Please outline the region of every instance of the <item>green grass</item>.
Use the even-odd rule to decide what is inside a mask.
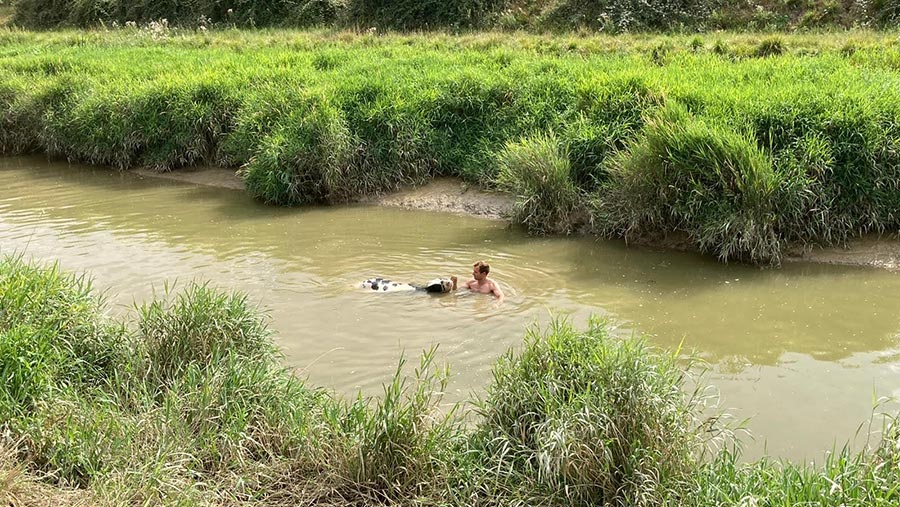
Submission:
[[[195,283],[178,292],[169,289],[122,322],[110,319],[87,279],[7,256],[0,260],[0,500],[5,504],[92,505],[474,505],[805,505],[884,506],[900,503],[900,428],[888,418],[881,442],[856,454],[845,449],[828,455],[822,466],[781,463],[768,459],[742,464],[732,434],[717,416],[700,369],[678,351],[659,351],[640,339],[612,336],[602,321],[593,321],[582,331],[563,321],[527,331],[524,344],[500,357],[493,369],[493,379],[481,401],[449,409],[440,403],[448,372],[434,364],[434,350],[426,351],[411,375],[403,359],[381,397],[345,400],[299,379],[282,367],[263,315],[242,296]]]
[[[239,168],[250,193],[265,202],[282,205],[341,202],[450,174],[487,187],[503,186],[520,196],[516,220],[535,232],[567,232],[589,223],[599,234],[655,236],[675,231],[686,234],[698,248],[725,258],[778,264],[786,246],[834,245],[863,232],[897,231],[900,190],[900,44],[896,33],[859,32],[783,35],[721,34],[700,35],[554,36],[488,33],[458,36],[320,32],[204,32],[158,26],[107,31],[43,33],[4,30],[0,39],[0,153],[38,152],[122,169],[141,165],[167,171],[199,163]]]
[[[569,233],[576,224],[573,216],[578,210],[578,191],[573,180],[569,154],[561,150],[556,136],[551,134],[547,136],[540,135],[517,142],[508,142],[499,156],[500,169],[497,178],[498,185],[519,196],[515,206],[513,220],[525,225],[531,233]]]

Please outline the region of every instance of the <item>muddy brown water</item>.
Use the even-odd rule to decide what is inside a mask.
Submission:
[[[591,315],[605,316],[615,323],[617,334],[645,333],[656,346],[693,348],[712,365],[708,381],[721,392],[723,406],[738,418],[748,417],[754,440],[744,439],[747,459],[766,454],[790,460],[821,460],[825,452],[850,440],[873,411],[873,397],[900,395],[900,273],[874,269],[800,263],[767,270],[724,264],[696,254],[628,247],[620,242],[580,238],[531,238],[501,222],[440,213],[362,206],[286,209],[260,205],[243,192],[46,161],[41,158],[0,158],[0,253],[21,252],[46,262],[58,260],[64,269],[88,273],[107,292],[113,311],[124,313],[168,284],[200,279],[245,292],[271,315],[271,326],[290,366],[313,383],[350,395],[359,391],[376,396],[404,353],[413,364],[422,350],[438,345],[438,360],[449,364],[453,375],[447,397],[464,400],[489,384],[491,366],[504,351],[521,343],[526,327],[562,314],[582,327]],[[379,274],[401,281],[420,282],[436,276],[467,276],[473,259],[489,260],[508,298],[501,306],[484,295],[375,294],[355,287],[363,279]],[[897,404],[881,407],[896,412]]]

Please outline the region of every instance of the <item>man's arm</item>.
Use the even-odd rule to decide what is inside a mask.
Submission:
[[[457,282],[458,280],[456,276],[451,276],[450,278],[452,282],[452,289],[453,291],[457,290]]]
[[[504,299],[504,295],[498,283],[493,281],[493,285],[492,292],[498,299],[498,303],[502,302]]]

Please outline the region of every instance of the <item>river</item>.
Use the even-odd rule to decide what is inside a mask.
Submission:
[[[845,444],[873,412],[873,398],[900,395],[900,274],[879,269],[796,263],[775,270],[720,263],[710,257],[585,238],[532,238],[502,222],[448,214],[358,205],[287,209],[261,205],[242,192],[30,158],[0,158],[0,253],[21,252],[40,261],[59,261],[63,269],[88,273],[107,294],[113,312],[122,313],[174,283],[177,288],[193,278],[245,292],[271,316],[271,327],[290,367],[311,382],[348,395],[377,395],[404,353],[414,364],[422,350],[438,345],[438,360],[451,366],[450,400],[466,400],[489,384],[491,364],[507,349],[520,344],[528,325],[544,325],[553,317],[565,317],[582,327],[591,315],[607,317],[620,335],[645,334],[653,345],[693,350],[711,365],[707,381],[721,392],[723,409],[737,418],[746,418],[754,439],[743,438],[747,460],[766,454],[795,461],[822,459],[825,451]],[[419,293],[374,293],[357,288],[360,281],[378,274],[400,281],[419,282],[438,276],[468,277],[474,260],[488,260],[508,299],[500,306],[489,296],[469,294],[431,296]],[[856,439],[857,448],[864,439],[865,427]],[[880,408],[897,412],[897,403]]]

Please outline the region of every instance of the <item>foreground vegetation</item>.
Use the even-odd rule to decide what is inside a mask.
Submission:
[[[418,36],[336,33],[186,32],[159,25],[107,32],[39,33],[0,31],[0,152],[10,154],[40,151],[74,160],[117,167],[150,166],[163,171],[197,163],[240,168],[249,192],[267,202],[284,205],[343,201],[446,174],[481,184],[506,188],[521,198],[515,218],[534,232],[587,231],[630,239],[658,238],[674,232],[685,235],[700,249],[727,258],[777,264],[788,245],[830,245],[867,231],[896,231],[900,225],[900,40],[896,34],[868,32],[770,37],[748,35],[579,37],[545,37],[518,35]]]
[[[900,431],[888,428],[880,445],[857,454],[846,451],[829,456],[823,468],[763,461],[740,465],[724,431],[710,415],[702,383],[676,354],[655,350],[638,339],[612,338],[600,321],[580,332],[564,322],[529,332],[521,350],[508,352],[494,365],[492,382],[476,409],[453,410],[439,403],[447,372],[435,366],[428,352],[410,377],[402,364],[380,398],[344,400],[293,377],[281,364],[262,317],[242,296],[195,284],[139,307],[133,320],[121,322],[110,319],[88,280],[5,256],[0,264],[0,503],[18,505],[373,505],[795,505],[874,506],[900,503]],[[684,391],[689,377],[696,390]]]

